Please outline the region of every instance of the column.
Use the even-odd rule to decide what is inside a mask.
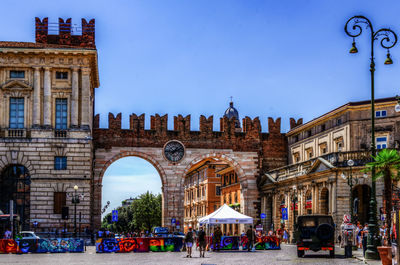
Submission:
[[[319,201],[320,203],[319,188],[317,184],[315,187],[315,196],[316,194],[315,198],[316,196],[315,201],[316,201],[315,208],[315,213],[318,214],[319,212]]]
[[[332,214],[336,214],[336,197],[337,199],[336,193],[337,179],[336,181],[332,183]]]
[[[78,127],[78,119],[79,99],[79,82],[78,78],[79,78],[78,72],[78,68],[74,67],[73,69],[72,67],[72,88],[71,107],[71,127],[75,128]]]
[[[43,115],[43,119],[44,127],[50,128],[51,126],[51,83],[50,68],[45,66],[44,71],[44,98]]]
[[[82,81],[81,112],[81,127],[85,129],[90,129],[90,118],[89,118],[91,110],[90,109],[90,69],[88,68],[82,68]]]
[[[40,68],[38,67],[34,67],[34,71],[33,90],[34,88],[33,97],[33,127],[39,128],[38,127],[40,126],[40,122],[41,118],[40,117]]]
[[[315,197],[315,185],[313,185],[312,188],[312,206],[311,211],[312,209],[312,214],[315,214],[315,203],[316,205],[315,199],[316,195]]]
[[[333,199],[332,192],[332,182],[330,182],[328,187],[329,193],[329,206],[328,213],[331,214],[333,213],[333,205],[332,201],[333,203],[332,197]]]

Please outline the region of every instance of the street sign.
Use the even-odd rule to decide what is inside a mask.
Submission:
[[[118,220],[118,210],[113,210],[112,213],[112,222],[117,222]]]
[[[263,231],[263,226],[261,225],[256,225],[256,231]]]
[[[175,218],[171,218],[171,224],[176,224],[176,219]]]
[[[266,218],[266,214],[265,213],[261,213],[261,216],[260,214],[261,219],[265,219]]]
[[[288,220],[288,209],[286,208],[282,208],[282,220]]]

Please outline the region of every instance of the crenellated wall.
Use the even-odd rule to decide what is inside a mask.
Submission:
[[[234,119],[220,118],[220,131],[213,131],[213,116],[208,117],[200,116],[200,122],[199,131],[191,131],[191,116],[174,116],[174,130],[168,130],[168,115],[161,116],[157,114],[150,116],[150,130],[145,130],[145,115],[130,114],[129,119],[129,129],[121,129],[122,114],[108,114],[108,128],[99,128],[99,115],[94,116],[93,140],[95,151],[94,178],[94,193],[92,209],[93,222],[95,227],[100,226],[101,195],[102,178],[109,165],[121,158],[129,156],[137,156],[149,161],[157,170],[160,176],[162,184],[163,201],[162,220],[163,225],[168,226],[172,217],[183,223],[183,184],[184,176],[191,167],[202,160],[211,157],[224,161],[233,167],[239,178],[241,189],[241,208],[242,212],[257,219],[260,214],[260,201],[257,186],[257,182],[264,170],[284,166],[287,161],[286,137],[281,131],[281,119],[268,118],[268,133],[262,133],[259,117],[253,118],[245,117],[242,122],[243,126],[243,132],[237,132]],[[180,161],[174,164],[163,157],[163,148],[169,140],[179,140],[185,147],[185,157]]]
[[[82,18],[82,22],[81,35],[72,35],[71,28],[71,18],[65,19],[59,18],[58,27],[59,25],[59,34],[49,34],[49,30],[53,25],[49,26],[48,17],[41,19],[37,17],[35,19],[36,32],[35,33],[36,43],[49,44],[55,44],[71,46],[75,46],[95,48],[95,21],[96,20],[92,19],[88,22]]]
[[[243,132],[236,132],[235,119],[220,118],[221,131],[213,131],[213,116],[206,118],[203,114],[200,118],[199,131],[194,131],[190,130],[191,122],[191,115],[184,117],[182,115],[174,116],[174,130],[168,130],[168,115],[161,116],[158,114],[152,115],[150,119],[150,130],[145,130],[145,114],[137,115],[132,113],[129,117],[129,129],[122,129],[121,126],[122,113],[115,115],[109,112],[108,119],[108,128],[99,128],[99,113],[94,118],[94,128],[93,135],[95,143],[95,148],[103,148],[108,149],[112,147],[163,147],[167,141],[174,139],[181,141],[188,148],[223,149],[230,149],[234,151],[251,151],[259,153],[262,169],[269,169],[285,165],[287,160],[285,135],[281,131],[281,119],[268,118],[268,133],[262,132],[260,121],[258,117],[253,119],[246,117],[242,120],[243,126]]]

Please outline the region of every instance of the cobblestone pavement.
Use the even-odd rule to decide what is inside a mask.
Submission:
[[[240,251],[234,252],[223,252],[217,253],[211,252],[207,252],[205,258],[199,258],[199,251],[194,251],[193,258],[186,258],[186,253],[175,253],[171,252],[163,253],[120,253],[96,254],[94,247],[88,247],[86,253],[37,254],[26,254],[22,255],[8,254],[0,254],[0,264],[10,264],[23,265],[27,264],[54,265],[61,265],[63,264],[74,265],[97,264],[95,265],[110,264],[172,264],[176,265],[183,264],[209,265],[213,264],[217,265],[228,264],[252,265],[265,264],[271,265],[274,264],[316,264],[320,265],[327,264],[366,264],[360,258],[344,259],[343,254],[343,250],[337,248],[337,254],[335,259],[331,259],[323,252],[319,252],[307,254],[304,258],[297,258],[296,246],[290,245],[283,245],[281,250],[268,250],[252,252],[244,252]],[[380,261],[368,261],[367,264],[381,264]],[[354,252],[357,257],[362,257],[361,251]]]

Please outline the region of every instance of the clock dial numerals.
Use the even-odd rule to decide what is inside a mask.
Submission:
[[[167,143],[164,148],[164,154],[167,159],[172,162],[177,162],[181,160],[183,158],[184,154],[184,147],[180,142],[176,141],[171,141]]]

